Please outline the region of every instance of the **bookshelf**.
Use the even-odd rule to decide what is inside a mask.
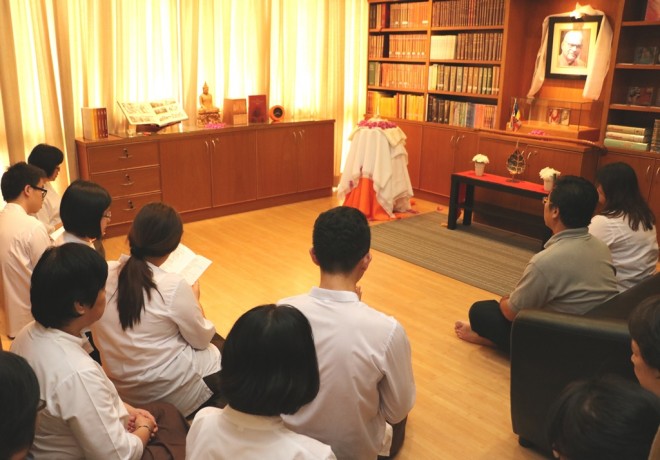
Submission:
[[[505,7],[506,0],[472,0],[444,1],[414,0],[396,3],[380,0],[369,0],[369,51],[367,97],[367,115],[379,115],[383,117],[420,121],[463,127],[480,127],[493,128],[497,126],[503,46]]]

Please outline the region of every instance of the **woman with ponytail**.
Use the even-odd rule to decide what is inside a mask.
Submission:
[[[215,332],[215,326],[205,318],[199,302],[199,285],[190,286],[181,275],[163,271],[160,267],[180,243],[183,230],[181,218],[173,208],[163,203],[151,203],[144,206],[137,215],[128,234],[130,256],[123,256],[116,262],[109,262],[109,273],[106,288],[108,301],[105,314],[94,326],[93,333],[100,351],[104,369],[115,385],[123,400],[144,402],[161,401],[172,403],[187,417],[200,408],[207,405],[221,406],[218,390],[218,373],[220,369],[220,351],[213,341],[219,344],[223,341]]]

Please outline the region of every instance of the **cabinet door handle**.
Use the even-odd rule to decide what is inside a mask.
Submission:
[[[129,174],[125,174],[126,182],[125,182],[120,185],[125,186],[130,186],[134,184],[134,183],[131,179]]]
[[[660,168],[659,166],[656,170],[655,175],[657,178],[660,174]]]
[[[297,137],[298,133],[295,131],[293,131],[294,141],[296,142],[298,141]]]
[[[214,152],[215,150],[217,138],[215,138],[211,140],[211,144]]]
[[[650,179],[649,174],[649,173],[651,169],[651,165],[648,165],[646,170],[646,174],[645,174],[647,178],[647,180]]]
[[[128,200],[127,205],[128,203],[128,208],[125,208],[122,210],[127,211],[134,211],[135,209],[135,207],[132,201],[133,200]]]
[[[300,139],[302,142],[305,132],[304,128],[303,130],[302,128],[299,132],[300,136]]]
[[[131,156],[128,152],[128,148],[123,148],[122,152],[122,156],[119,157],[119,159],[127,159],[132,158],[132,154]]]
[[[453,134],[450,139],[450,146],[453,146],[454,145],[455,137]]]
[[[455,146],[459,146],[458,145],[463,138],[465,138],[465,136],[463,135],[459,135],[456,137]]]

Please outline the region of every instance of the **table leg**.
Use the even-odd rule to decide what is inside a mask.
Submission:
[[[448,229],[453,230],[456,228],[456,223],[458,215],[458,204],[460,188],[460,182],[456,177],[452,176],[451,181],[450,193],[449,206],[447,226]]]
[[[474,185],[466,184],[465,200],[463,208],[464,209],[463,220],[463,225],[467,226],[471,225],[474,201],[474,189],[475,189]]]

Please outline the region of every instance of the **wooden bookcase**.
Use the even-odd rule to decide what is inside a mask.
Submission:
[[[654,120],[660,118],[660,106],[627,106],[626,95],[629,86],[654,86],[659,93],[660,64],[633,64],[636,46],[660,46],[660,21],[644,21],[647,0],[593,0],[589,3],[595,9],[603,11],[613,31],[609,70],[604,80],[601,95],[582,116],[587,120],[592,145],[577,134],[575,141],[536,139],[505,131],[511,112],[511,99],[526,96],[530,88],[542,39],[542,23],[547,16],[573,11],[576,0],[368,0],[369,8],[367,105],[366,116],[380,115],[398,123],[408,137],[409,171],[415,195],[447,203],[451,173],[469,169],[474,153],[484,153],[492,157],[486,172],[505,174],[504,161],[518,143],[530,156],[525,179],[540,182],[537,171],[546,166],[556,167],[564,174],[577,174],[593,180],[598,165],[613,161],[627,161],[637,168],[641,188],[656,213],[660,216],[660,158],[658,154],[620,149],[605,149],[602,145],[607,124],[635,125],[652,127]],[[583,102],[584,80],[546,78],[536,97],[541,99]],[[540,213],[536,203],[489,194],[476,199],[517,212]],[[494,106],[493,129],[467,121],[464,107],[480,105]],[[440,66],[468,71],[468,86],[459,87],[443,80],[441,88],[437,82]],[[431,55],[433,44],[452,36],[461,40],[458,55],[437,58]],[[500,78],[477,87],[469,77],[478,68],[496,69]],[[442,124],[434,101],[440,99],[449,101],[452,120]],[[388,102],[396,107],[388,111]]]

